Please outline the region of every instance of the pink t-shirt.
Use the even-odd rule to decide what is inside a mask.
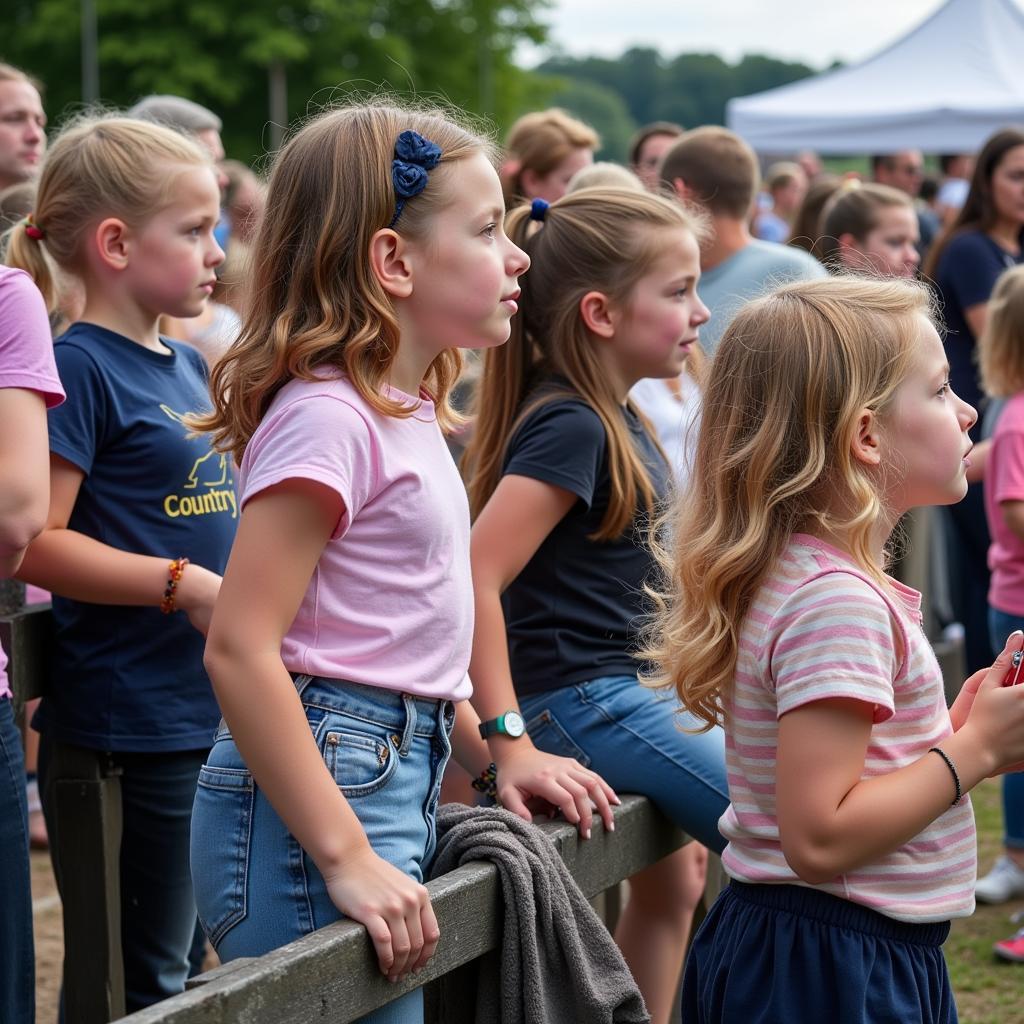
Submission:
[[[59,380],[54,359],[50,327],[44,300],[30,277],[24,272],[0,266],[0,388],[14,388],[34,391],[41,394],[48,409],[62,402],[65,396]],[[6,673],[7,657],[0,647],[0,700],[11,695]]]
[[[989,602],[996,609],[1014,615],[1024,615],[1024,541],[1016,536],[1006,524],[999,505],[1006,501],[1024,501],[1024,393],[1019,393],[1008,400],[997,422],[986,467],[984,496],[991,541],[988,556],[988,564],[991,571]]]
[[[731,803],[718,824],[728,843],[722,858],[728,875],[744,882],[805,884],[786,862],[780,842],[775,798],[778,721],[783,714],[815,700],[842,697],[870,703],[874,718],[862,779],[883,775],[915,762],[952,733],[939,666],[921,627],[920,594],[891,579],[892,597],[839,551],[811,537],[796,534],[757,593],[741,628],[734,688],[727,697],[726,760]],[[900,848],[817,888],[900,920],[924,923],[972,914],[976,873],[976,836],[972,807],[967,796]]]
[[[296,616],[282,644],[282,659],[290,671],[341,679],[430,698],[465,699],[472,693],[468,674],[474,611],[469,555],[469,509],[464,487],[437,425],[433,403],[423,398],[416,413],[404,418],[383,415],[365,402],[351,383],[344,377],[311,382],[292,380],[276,396],[245,451],[238,482],[242,507],[262,490],[287,479],[302,478],[320,482],[339,494],[346,509],[323,551]],[[413,401],[394,390],[391,397]]]

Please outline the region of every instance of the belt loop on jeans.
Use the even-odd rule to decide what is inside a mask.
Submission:
[[[296,674],[292,676],[294,684],[301,699],[301,697],[304,691],[312,681],[312,675],[306,674]]]
[[[399,756],[405,757],[408,753],[413,742],[417,720],[416,700],[413,696],[403,693],[402,698],[406,715],[406,721],[399,749]]]

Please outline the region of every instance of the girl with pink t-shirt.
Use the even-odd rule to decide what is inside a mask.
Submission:
[[[440,114],[375,104],[334,109],[309,123],[284,147],[274,167],[252,270],[251,304],[240,338],[212,371],[215,412],[196,423],[239,462],[239,529],[211,626],[205,659],[225,720],[200,776],[193,820],[192,865],[200,919],[222,959],[262,954],[345,915],[366,924],[383,972],[395,983],[426,963],[439,940],[438,928],[423,881],[435,842],[435,811],[443,770],[451,752],[475,776],[495,758],[480,738],[472,708],[453,726],[454,704],[468,699],[473,607],[467,499],[441,431],[457,420],[447,401],[460,367],[459,348],[489,348],[506,342],[528,258],[503,232],[504,202],[489,143]],[[608,825],[614,793],[596,774],[569,759],[552,759],[506,775],[498,786],[545,798],[588,829],[593,798]],[[400,998],[366,1019],[376,1021],[421,1021],[422,998],[410,980]]]
[[[698,1021],[957,1020],[941,947],[952,919],[973,912],[976,841],[969,789],[1024,759],[1024,688],[1001,686],[1021,634],[1011,636],[993,666],[970,677],[947,712],[940,669],[921,628],[920,596],[884,573],[887,539],[900,516],[915,506],[955,503],[964,496],[975,412],[949,390],[947,363],[923,286],[913,282],[840,278],[789,285],[748,305],[732,322],[715,356],[705,402],[718,413],[702,421],[691,490],[678,509],[670,588],[649,653],[661,667],[656,684],[674,688],[688,709],[710,726],[724,723],[730,804],[719,825],[728,842],[722,862],[731,880],[694,940],[684,979],[684,1019]]]
[[[987,324],[978,342],[983,390],[1000,402],[985,471],[984,497],[991,541],[988,557],[991,579],[988,598],[989,631],[993,642],[1011,630],[1024,628],[1024,266],[1005,271],[992,293]],[[1024,894],[1024,773],[1010,773],[1003,778],[1004,851],[986,876],[979,879],[974,893],[980,902],[1000,903]],[[997,942],[993,949],[998,957],[1024,963],[1024,928],[1011,938]]]

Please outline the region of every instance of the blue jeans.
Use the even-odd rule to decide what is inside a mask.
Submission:
[[[343,917],[329,897],[322,875],[289,832],[249,772],[223,723],[199,779],[193,815],[192,869],[200,920],[222,960],[262,955]],[[327,767],[360,821],[376,854],[418,881],[422,881],[436,844],[435,815],[442,774],[451,752],[449,737],[455,713],[450,702],[425,699],[353,683],[301,676],[295,680],[310,727]],[[414,991],[362,1019],[373,1024],[417,1024],[423,1020],[422,992]]]
[[[1004,775],[1002,785],[1004,820],[1004,844],[1007,849],[1024,850],[1024,771]],[[1018,629],[1024,629],[1024,616],[1018,616],[1003,612],[989,606],[989,621],[990,639],[993,652],[1001,651],[1009,634]]]
[[[686,734],[680,727],[700,724],[687,712],[677,715],[678,705],[674,696],[642,686],[635,675],[606,677],[522,697],[519,701],[531,739],[538,748],[559,755],[573,757],[598,773],[617,791],[646,795],[685,832],[718,854],[726,845],[718,829],[718,821],[729,803],[724,754],[724,732],[717,727],[703,734]]]
[[[0,1021],[16,1024],[32,1024],[35,1017],[35,995],[33,929],[24,763],[21,737],[15,722],[10,698],[0,698],[0,894]]]
[[[61,743],[45,730],[40,739],[39,774],[56,878],[63,897],[64,878],[71,866],[60,863],[60,851],[74,844],[74,837],[61,836],[62,822],[54,816],[54,785],[61,777],[71,758],[96,764],[98,776],[114,775],[119,779],[122,810],[122,830],[119,854],[122,950],[127,1013],[132,1013],[182,992],[189,972],[189,955],[194,939],[197,920],[188,861],[190,824],[197,776],[205,754],[203,750],[152,753],[91,750]]]

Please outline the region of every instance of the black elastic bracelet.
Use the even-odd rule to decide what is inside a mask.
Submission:
[[[950,806],[954,806],[961,800],[963,793],[960,778],[955,764],[949,755],[939,747],[931,747],[928,751],[937,753],[947,765],[955,783],[956,795]]]
[[[472,788],[489,798],[493,801],[497,801],[497,789],[496,785],[497,771],[496,765],[492,762],[475,778],[471,781]]]

